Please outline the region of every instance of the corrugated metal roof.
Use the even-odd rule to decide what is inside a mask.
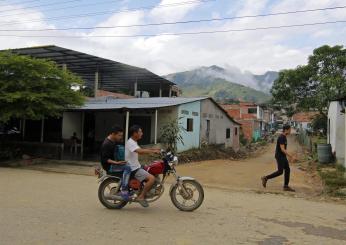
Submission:
[[[144,98],[122,99],[116,99],[109,97],[99,97],[97,98],[89,99],[83,106],[74,108],[70,108],[70,110],[79,110],[77,111],[86,110],[98,110],[121,109],[142,109],[159,108],[179,105],[207,99],[207,97],[190,98],[174,97],[160,97]]]
[[[237,122],[215,101],[211,98],[207,97],[185,98],[181,97],[159,97],[143,98],[121,99],[117,99],[113,97],[97,97],[95,98],[90,98],[83,106],[74,108],[70,108],[69,111],[103,110],[122,109],[151,109],[167,107],[179,105],[207,99],[211,100],[220,110],[224,112],[225,116],[229,118],[232,122],[238,125],[242,125]]]

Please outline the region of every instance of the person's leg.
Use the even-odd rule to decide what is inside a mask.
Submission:
[[[115,173],[123,172],[121,183],[121,190],[127,190],[128,183],[129,181],[129,177],[131,173],[131,168],[127,165],[120,165],[114,164],[110,166],[110,172]]]
[[[290,177],[290,169],[289,164],[286,158],[286,161],[284,163],[284,172],[285,170],[284,179],[284,186],[288,186],[289,185]]]
[[[122,184],[121,189],[125,191],[126,190],[128,190],[128,185],[131,173],[131,167],[127,164],[125,165],[123,165],[123,169]]]
[[[283,174],[283,164],[281,160],[280,159],[276,159],[277,163],[278,170],[269,175],[261,177],[263,187],[266,188],[266,185],[268,180],[279,176]]]
[[[286,191],[295,192],[295,190],[290,187],[289,188],[290,174],[290,169],[288,160],[286,159],[284,167],[285,171],[285,178],[283,190]]]
[[[135,174],[135,178],[140,181],[143,182],[145,179],[146,181],[146,182],[142,191],[136,200],[144,207],[148,207],[149,206],[145,198],[146,193],[151,189],[155,181],[155,177],[143,169],[138,169]]]
[[[277,177],[283,174],[283,170],[284,166],[283,161],[280,159],[276,159],[277,163],[278,170],[269,175],[265,176],[267,180],[270,179]]]

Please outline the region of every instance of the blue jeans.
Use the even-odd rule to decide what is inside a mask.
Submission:
[[[114,173],[115,172],[123,172],[121,187],[121,190],[126,190],[128,189],[128,185],[131,173],[131,167],[127,164],[120,165],[112,164],[109,171]]]

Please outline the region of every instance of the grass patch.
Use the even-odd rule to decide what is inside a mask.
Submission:
[[[324,185],[324,189],[326,193],[332,196],[345,197],[346,197],[346,192],[344,191],[346,187],[346,172],[344,167],[340,165],[336,164],[331,164],[329,165],[319,165],[318,170],[323,181]]]

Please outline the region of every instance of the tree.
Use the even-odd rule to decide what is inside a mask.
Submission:
[[[184,144],[182,134],[181,136],[181,131],[185,131],[185,129],[179,124],[177,120],[174,120],[170,121],[161,127],[162,134],[161,135],[160,139],[161,143],[165,143],[169,151],[177,152],[177,145],[179,142],[183,144]]]
[[[279,73],[279,77],[274,82],[271,92],[273,96],[273,102],[279,104],[283,107],[292,111],[299,110],[309,110],[314,109],[323,114],[328,105],[329,101],[338,98],[346,96],[346,50],[341,46],[336,46],[332,47],[325,45],[314,50],[312,55],[309,57],[307,65],[299,66],[294,69],[284,70]]]
[[[80,92],[72,89],[72,87],[81,87],[83,81],[77,76],[66,70],[61,69],[54,62],[41,59],[37,59],[26,56],[17,55],[10,52],[0,52],[0,122],[5,122],[12,118],[23,118],[37,120],[49,116],[56,117],[60,116],[63,110],[72,106],[78,106],[83,104],[84,98]]]

